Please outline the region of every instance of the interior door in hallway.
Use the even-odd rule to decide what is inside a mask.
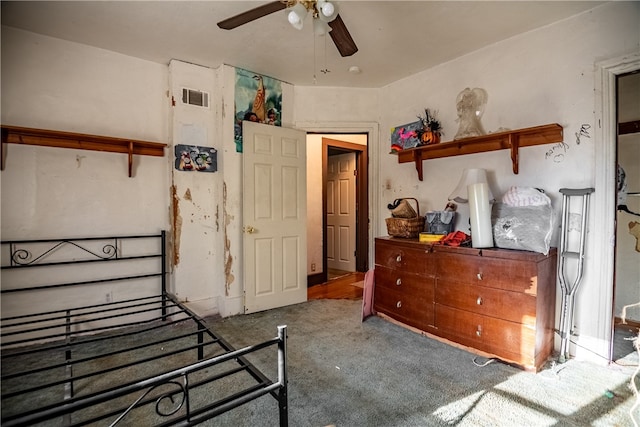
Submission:
[[[243,126],[243,205],[245,314],[303,302],[307,299],[307,250],[306,163],[306,133],[298,130],[260,124],[244,121]]]
[[[327,268],[349,271],[356,271],[355,252],[356,230],[356,211],[355,192],[356,188],[355,171],[355,164],[356,158],[355,153],[347,153],[328,157],[327,172]]]

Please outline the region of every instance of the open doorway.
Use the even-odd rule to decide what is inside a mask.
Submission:
[[[599,282],[593,299],[592,312],[599,318],[594,333],[597,338],[585,348],[577,347],[576,352],[581,357],[602,363],[602,358],[610,362],[613,360],[614,320],[616,316],[614,303],[615,279],[615,247],[612,243],[615,238],[616,212],[616,188],[617,110],[616,81],[617,77],[640,69],[640,53],[633,53],[604,60],[596,64],[595,84],[596,98],[596,118],[595,135],[598,142],[595,146],[595,185],[596,191],[593,196],[594,227],[592,231],[594,241],[592,258],[599,260],[591,265],[593,277]]]
[[[632,72],[618,75],[616,79],[617,132],[616,149],[617,178],[616,183],[617,198],[616,205],[616,222],[614,292],[614,327],[611,351],[611,360],[617,364],[638,365],[638,356],[633,346],[632,338],[638,335],[640,327],[640,245],[640,173],[640,106],[640,69]]]
[[[369,133],[355,132],[353,133],[307,133],[308,152],[308,283],[309,289],[319,284],[325,284],[333,277],[330,273],[329,258],[335,258],[335,239],[342,239],[343,251],[339,258],[351,258],[352,263],[347,267],[340,267],[348,272],[350,276],[349,280],[361,281],[369,265],[369,248],[370,244],[369,217],[368,151]],[[337,202],[350,207],[347,211],[353,214],[351,225],[337,224],[328,218],[328,210],[343,212],[345,207],[336,207]],[[350,164],[349,171],[339,171],[334,160],[340,158],[347,161],[341,164]],[[345,186],[344,191],[338,196],[342,199],[336,202],[336,186]],[[330,162],[334,162],[332,168],[334,182],[328,184],[330,172]],[[344,182],[337,182],[339,173],[343,174]],[[328,193],[333,198],[328,202]],[[330,244],[334,246],[328,250]],[[337,228],[342,228],[338,233]],[[353,188],[349,190],[351,184]]]
[[[325,283],[330,277],[330,269],[337,276],[358,272],[365,273],[368,267],[368,230],[369,226],[368,199],[368,168],[366,135],[359,135],[360,139],[357,143],[345,141],[334,136],[322,138],[323,221],[323,267]]]
[[[357,175],[356,162],[356,152],[336,149],[330,146],[327,160],[325,185],[326,207],[324,214],[326,225],[324,229],[327,272],[329,280],[348,275],[356,271],[356,217],[357,213],[356,206],[356,179]]]

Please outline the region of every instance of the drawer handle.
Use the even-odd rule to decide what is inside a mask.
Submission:
[[[483,301],[482,297],[478,297],[476,302],[477,304],[478,305],[482,305]]]
[[[481,273],[477,273],[477,279],[479,280],[483,280],[483,274]]]
[[[396,307],[398,308],[401,308],[402,307],[402,303],[403,302],[399,301],[396,303]]]
[[[397,278],[396,283],[397,286],[399,286],[403,283],[402,282],[401,278]]]
[[[400,263],[402,261],[402,257],[401,255],[397,255],[396,260],[396,262]]]
[[[477,327],[476,334],[479,338],[482,334],[482,329],[481,325],[478,325]]]

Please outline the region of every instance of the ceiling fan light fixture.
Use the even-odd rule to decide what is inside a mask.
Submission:
[[[295,28],[299,30],[303,29],[303,22],[307,15],[308,11],[305,6],[301,3],[297,3],[289,10],[287,17],[289,23]]]
[[[331,32],[331,27],[325,22],[318,19],[314,19],[313,21],[314,29],[314,34],[318,36],[322,36],[326,35],[330,30]]]
[[[302,30],[304,21],[310,12],[314,21],[321,21],[329,26],[328,31],[326,26],[314,25],[314,31],[329,33],[333,43],[342,57],[348,57],[357,53],[358,49],[338,11],[337,0],[274,0],[221,21],[217,23],[218,27],[224,30],[231,30],[238,27],[276,12],[284,10],[287,16],[287,20],[295,29]]]
[[[318,18],[325,22],[330,22],[334,20],[338,14],[337,9],[337,5],[326,0],[320,0],[316,2],[316,8],[318,11]]]

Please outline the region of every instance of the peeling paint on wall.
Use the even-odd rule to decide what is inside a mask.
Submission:
[[[172,222],[173,228],[173,257],[172,261],[174,267],[178,265],[180,260],[180,242],[181,238],[182,218],[180,214],[179,202],[180,200],[177,194],[177,190],[175,185],[171,185],[172,203]]]
[[[186,200],[192,201],[192,197],[191,194],[190,189],[187,189],[183,197],[184,197],[185,201]]]
[[[215,223],[216,225],[216,232],[219,232],[219,205],[216,205]]]
[[[235,279],[234,275],[231,272],[233,262],[233,258],[230,252],[231,243],[228,237],[227,228],[233,218],[233,216],[227,214],[226,209],[227,192],[226,181],[223,185],[223,197],[224,229],[225,245],[224,249],[225,257],[225,296],[229,296],[230,288]]]

